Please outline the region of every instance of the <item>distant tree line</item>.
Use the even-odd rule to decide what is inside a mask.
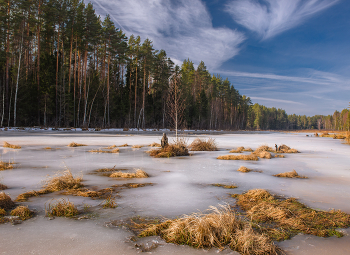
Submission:
[[[202,61],[196,68],[189,59],[184,61],[181,67],[175,66],[164,50],[155,50],[149,38],[142,42],[140,36],[127,36],[113,23],[108,15],[103,20],[97,15],[91,3],[86,5],[80,0],[0,0],[0,126],[102,127],[143,128],[173,128],[176,123],[180,128],[203,129],[224,129],[228,130],[247,129],[276,129],[325,128],[339,129],[346,128],[343,112],[331,117],[319,116],[310,117],[287,115],[283,109],[267,108],[258,104],[252,105],[250,98],[241,95],[228,80],[216,75],[211,75]],[[174,112],[181,115],[177,119]]]

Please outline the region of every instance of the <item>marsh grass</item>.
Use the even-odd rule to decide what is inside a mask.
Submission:
[[[130,148],[137,148],[138,149],[144,147],[144,145],[134,145]]]
[[[265,151],[266,152],[274,152],[276,151],[272,148],[266,145],[263,145],[259,147],[253,152],[256,154],[258,154]]]
[[[32,218],[34,212],[29,209],[28,206],[20,206],[22,205],[18,206],[10,212],[11,216],[17,216],[22,220],[26,220]]]
[[[87,152],[96,153],[118,153],[120,152],[119,148],[114,148],[116,149],[106,151],[106,150],[97,149],[95,150],[90,150]]]
[[[0,190],[4,190],[9,188],[5,185],[0,183]]]
[[[0,208],[5,209],[3,210],[8,210],[13,208],[15,205],[15,204],[12,200],[9,195],[5,194],[4,192],[0,192]]]
[[[232,151],[228,151],[231,153],[237,153],[248,152],[252,152],[254,151],[250,148],[246,148],[242,146],[235,149],[230,150]]]
[[[9,163],[11,162],[7,163],[2,161],[0,161],[0,171],[11,169],[15,168],[13,167],[13,163]]]
[[[7,215],[7,213],[4,209],[0,208],[0,224],[1,222],[1,218]]]
[[[178,156],[189,156],[189,154],[186,142],[184,140],[180,139],[180,140],[163,148],[155,149],[149,151],[147,152],[151,155],[150,156],[158,158],[166,158]]]
[[[253,154],[245,155],[226,155],[217,157],[217,159],[226,160],[236,160],[257,161],[259,160],[258,156],[256,156],[256,155],[252,153]]]
[[[149,176],[146,172],[141,169],[137,169],[135,173],[124,173],[120,171],[118,172],[113,173],[108,177],[117,178],[148,178]]]
[[[149,147],[161,147],[161,144],[155,142],[151,144],[150,143]]]
[[[278,147],[278,153],[299,153],[299,151],[295,149],[291,148],[288,146],[284,144],[282,144],[282,145]]]
[[[189,145],[190,150],[195,151],[217,151],[218,149],[216,144],[215,139],[209,138],[208,140],[197,138]]]
[[[69,200],[62,199],[53,204],[49,203],[47,208],[45,204],[45,210],[46,216],[51,217],[57,216],[58,217],[73,217],[79,214],[79,212],[77,208],[75,207],[74,203],[70,202]]]
[[[113,146],[109,146],[104,149],[113,149],[117,147],[116,145],[111,145]]]
[[[257,156],[261,158],[270,159],[272,158],[272,156],[270,152],[266,151],[262,151],[255,154],[257,155]]]
[[[111,208],[116,208],[117,206],[117,204],[115,200],[116,200],[115,197],[112,197],[112,194],[110,195],[103,201],[102,206],[104,209]]]
[[[267,235],[259,233],[252,229],[251,225],[243,220],[228,206],[210,207],[210,213],[206,214],[200,213],[194,213],[190,215],[186,215],[180,218],[172,220],[167,220],[159,224],[150,224],[145,230],[141,232],[140,237],[159,235],[168,243],[184,244],[199,248],[206,248],[217,247],[221,249],[228,245],[233,250],[237,251],[243,254],[279,254],[280,249],[274,245],[272,241]]]
[[[309,178],[305,176],[300,176],[293,168],[293,171],[282,173],[280,173],[272,176],[278,177],[293,178],[301,178],[305,179]]]
[[[50,147],[45,147],[44,150],[52,150],[52,148]]]
[[[153,186],[153,183],[124,183],[126,184],[112,185],[112,187],[124,189],[122,188],[136,188],[148,186]]]
[[[251,169],[250,169],[244,166],[241,166],[237,171],[245,173],[251,172],[253,170]]]
[[[237,204],[245,211],[248,218],[259,228],[260,232],[265,233],[275,240],[279,241],[287,239],[299,233],[309,234],[322,237],[326,237],[335,235],[339,237],[343,234],[335,229],[341,228],[348,228],[350,225],[350,215],[340,211],[340,210],[323,211],[317,210],[307,207],[299,202],[294,198],[289,198],[287,199],[271,195],[270,193],[262,189],[254,189],[240,195],[233,195],[237,200]]]
[[[238,187],[234,185],[229,185],[221,184],[215,183],[217,184],[212,184],[212,186],[225,188],[226,189],[233,189],[238,188]]]
[[[21,146],[17,145],[13,145],[8,143],[9,142],[4,141],[4,143],[3,147],[15,149],[21,149]]]
[[[68,144],[68,147],[77,147],[86,146],[88,145],[76,143],[74,142],[70,142],[72,143]]]
[[[126,143],[126,144],[121,145],[118,147],[126,147],[130,146]]]

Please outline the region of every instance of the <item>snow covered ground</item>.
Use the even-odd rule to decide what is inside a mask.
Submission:
[[[120,197],[116,200],[118,207],[114,209],[102,209],[100,205],[102,201],[84,197],[68,196],[56,193],[31,198],[28,202],[23,203],[36,211],[36,217],[14,226],[7,224],[0,225],[0,254],[136,254],[140,252],[129,239],[133,234],[127,229],[120,227],[112,227],[109,222],[137,216],[148,217],[157,217],[162,216],[170,218],[205,210],[212,206],[225,203],[234,204],[235,200],[228,193],[240,193],[251,189],[262,188],[276,194],[297,198],[308,206],[322,210],[339,209],[350,214],[350,166],[349,161],[350,147],[339,140],[309,136],[304,133],[258,132],[240,132],[228,134],[221,133],[206,135],[202,131],[200,135],[188,130],[184,136],[189,144],[196,138],[214,138],[220,151],[210,152],[193,152],[193,156],[159,159],[150,157],[146,152],[149,144],[156,142],[160,143],[162,129],[156,135],[149,130],[141,134],[135,131],[110,130],[107,132],[47,131],[39,130],[14,130],[0,131],[0,159],[5,162],[16,162],[15,169],[0,171],[0,182],[10,188],[4,191],[14,200],[21,193],[31,190],[39,190],[42,186],[42,181],[68,167],[74,175],[83,174],[84,185],[100,189],[129,182],[152,183],[154,185],[132,189],[125,189],[119,192]],[[299,235],[289,240],[277,244],[290,254],[347,254],[350,249],[350,238],[348,234],[341,238],[322,238],[304,235]],[[217,156],[228,154],[228,150],[241,146],[254,149],[264,144],[271,146],[285,144],[300,151],[298,154],[287,154],[285,158],[263,159],[253,162],[216,160]],[[61,218],[50,219],[45,217],[45,205],[60,197],[67,198],[81,209],[89,205],[96,218],[76,220]],[[218,249],[204,250],[196,250],[190,247],[165,244],[158,236],[138,240],[145,245],[154,243],[161,244],[151,254],[217,254]],[[123,180],[92,174],[95,169],[113,167],[131,170],[141,168],[149,174],[151,178],[143,179]],[[127,144],[131,146],[120,148],[120,154],[92,153],[87,151],[113,145]],[[273,177],[272,175],[294,170],[310,179],[290,179]],[[230,184],[238,185],[238,189],[230,190],[212,186],[213,183]],[[20,150],[2,148],[3,141],[23,146]],[[242,165],[262,172],[241,173],[236,171]],[[88,146],[72,148],[66,146],[74,141]],[[237,254],[229,250],[224,250],[219,254]],[[146,145],[139,149],[131,148],[132,145]],[[350,235],[350,229],[343,230]],[[44,150],[49,146],[53,150]]]

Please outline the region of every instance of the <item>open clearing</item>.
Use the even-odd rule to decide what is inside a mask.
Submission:
[[[92,191],[102,191],[115,200],[116,208],[102,208],[107,198],[77,196],[63,191],[54,192],[31,197],[25,202],[16,202],[16,205],[25,205],[35,213],[34,217],[14,226],[10,223],[0,224],[0,245],[2,254],[123,254],[128,255],[137,254],[141,251],[150,251],[154,254],[218,254],[218,248],[213,248],[208,251],[181,245],[168,244],[158,236],[139,238],[130,230],[124,227],[132,219],[174,219],[185,214],[206,213],[210,206],[219,207],[226,204],[234,206],[237,201],[230,194],[240,194],[253,189],[267,189],[270,193],[287,198],[293,197],[310,208],[327,211],[334,209],[350,214],[350,169],[349,164],[350,146],[337,139],[316,137],[312,134],[272,132],[250,132],[216,133],[197,135],[193,132],[184,136],[188,145],[197,138],[205,139],[212,138],[218,147],[218,151],[190,151],[190,156],[167,158],[153,158],[146,152],[151,149],[146,146],[135,150],[132,146],[119,147],[119,153],[91,153],[90,150],[104,150],[112,144],[145,144],[160,143],[162,133],[143,132],[139,134],[124,132],[87,133],[79,132],[56,132],[0,131],[0,160],[4,162],[14,162],[13,168],[0,171],[0,182],[8,187],[4,192],[14,200],[21,194],[31,190],[39,191],[43,186],[43,181],[53,177],[60,171],[69,169],[74,176],[82,176],[82,185]],[[350,249],[350,229],[340,229],[344,236],[340,238],[334,236],[325,238],[302,234],[296,235],[292,239],[274,243],[288,254],[347,254]],[[301,153],[285,154],[285,158],[261,158],[257,161],[229,160],[218,160],[217,157],[228,154],[231,149],[243,146],[254,150],[263,144],[273,148],[275,144],[280,145],[285,144]],[[69,200],[76,206],[80,214],[74,218],[46,217],[45,208],[61,199]],[[105,174],[96,174],[96,170],[105,168],[124,173],[133,173],[140,168],[148,174],[149,178],[110,178]],[[277,178],[272,175],[294,171],[309,179],[293,178]],[[260,170],[247,173],[237,171],[241,166]],[[21,146],[21,150],[1,146],[5,142]],[[220,184],[238,186],[234,189],[227,189],[213,185]],[[73,141],[87,146],[73,147],[66,146]],[[227,248],[219,254],[240,254]],[[249,155],[250,152],[242,151],[239,155]],[[173,142],[173,135],[169,134],[169,142]],[[48,146],[51,150],[42,150]]]

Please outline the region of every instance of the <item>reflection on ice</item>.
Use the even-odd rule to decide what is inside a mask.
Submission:
[[[125,243],[125,238],[131,235],[128,231],[118,228],[109,229],[104,226],[105,222],[124,219],[138,215],[150,217],[164,216],[170,218],[205,210],[212,206],[225,203],[234,204],[235,200],[230,197],[228,193],[241,193],[250,189],[262,188],[276,194],[297,198],[308,206],[322,210],[337,209],[350,213],[350,170],[348,162],[350,147],[337,140],[326,138],[307,137],[303,134],[261,132],[263,133],[241,133],[213,135],[219,151],[205,152],[192,152],[192,156],[177,158],[152,158],[146,153],[151,147],[133,149],[131,145],[149,145],[155,142],[160,144],[161,134],[153,135],[147,134],[130,136],[109,134],[36,132],[6,133],[2,132],[0,144],[4,141],[22,146],[21,150],[0,147],[0,160],[7,162],[17,162],[12,170],[0,171],[0,182],[10,188],[4,191],[14,199],[20,194],[30,190],[38,190],[42,188],[42,181],[66,167],[70,169],[74,175],[83,174],[83,183],[87,188],[100,189],[130,182],[137,183],[152,183],[154,185],[131,189],[118,190],[117,209],[103,209],[98,205],[103,201],[82,197],[70,196],[54,193],[32,198],[24,204],[37,211],[37,217],[15,227],[8,225],[0,225],[1,240],[0,245],[7,254],[17,254],[30,251],[41,255],[50,249],[69,254],[85,252],[90,255],[95,251],[104,254],[135,254],[139,251],[131,243]],[[329,252],[336,247],[339,255],[350,248],[349,237],[325,239],[301,235],[279,244],[292,254],[307,254],[307,251],[320,254]],[[217,160],[217,156],[229,154],[229,150],[243,146],[254,150],[264,144],[271,146],[285,144],[300,151],[300,154],[287,154],[285,158],[260,159],[259,161],[231,161]],[[92,220],[57,219],[50,221],[44,217],[45,204],[52,199],[67,197],[81,209],[88,203],[98,216]],[[149,174],[149,178],[127,180],[92,174],[96,169],[115,167],[132,170],[141,169]],[[201,250],[165,244],[151,252],[155,254],[205,254]],[[114,144],[118,146],[129,143],[129,147],[119,147],[120,153],[92,153],[87,151],[103,149]],[[273,175],[294,170],[309,179],[300,179],[278,178]],[[239,186],[233,190],[212,186],[215,183]],[[242,166],[255,170],[256,172],[243,173],[236,171]],[[67,147],[72,141],[88,145],[81,147]],[[189,144],[198,136],[187,136]],[[210,136],[199,136],[206,139]],[[51,146],[51,150],[44,149]],[[311,245],[316,247],[310,250]],[[217,252],[213,250],[208,254]]]

